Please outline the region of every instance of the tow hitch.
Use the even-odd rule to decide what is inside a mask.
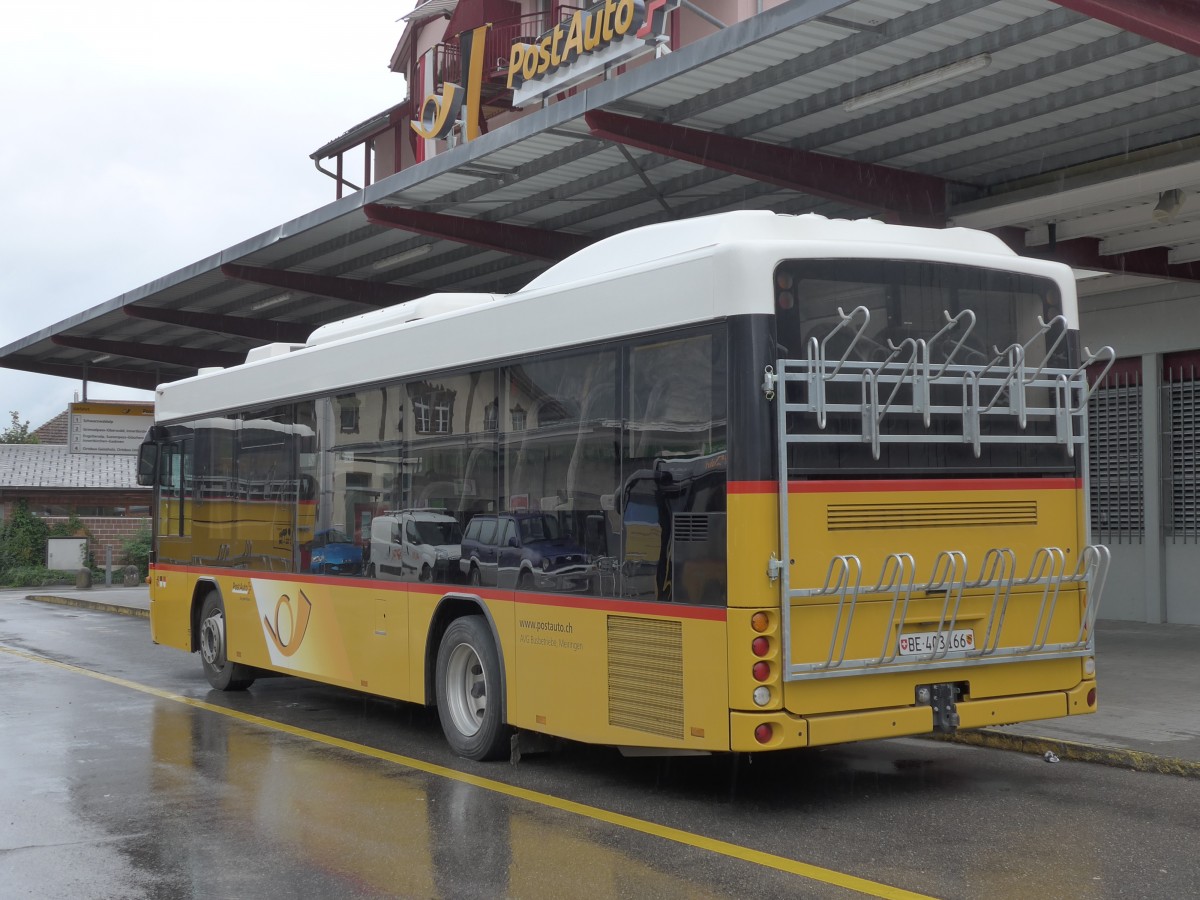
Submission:
[[[918,685],[916,689],[916,705],[931,706],[933,715],[933,731],[941,733],[952,733],[957,730],[960,720],[956,705],[966,692],[966,685],[961,683],[940,683],[927,685]]]

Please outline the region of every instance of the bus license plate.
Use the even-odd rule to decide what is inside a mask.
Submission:
[[[975,649],[973,629],[960,629],[952,631],[908,633],[900,635],[898,647],[900,656],[918,656],[949,652],[962,652]]]

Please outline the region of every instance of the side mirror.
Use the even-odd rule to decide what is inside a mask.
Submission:
[[[520,545],[518,540],[515,536],[508,539],[508,546],[514,548],[518,548]]]
[[[159,454],[159,444],[148,442],[140,445],[138,455],[136,477],[137,484],[141,486],[154,486],[157,481],[157,474]]]

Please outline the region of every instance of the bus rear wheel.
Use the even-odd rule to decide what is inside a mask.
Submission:
[[[510,730],[502,721],[502,694],[499,656],[492,636],[483,618],[479,616],[466,616],[455,620],[447,629],[438,648],[435,679],[439,718],[448,743],[459,756],[480,761],[500,759],[508,756]]]
[[[199,635],[199,649],[206,678],[214,689],[225,691],[242,691],[251,686],[255,679],[254,668],[228,661],[227,630],[223,602],[218,592],[211,591],[205,596],[201,609]]]

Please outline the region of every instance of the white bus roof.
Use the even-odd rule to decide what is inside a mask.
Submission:
[[[303,346],[279,345],[250,357],[245,364],[160,386],[155,401],[158,422],[214,415],[235,407],[267,406],[290,398],[323,395],[585,343],[595,343],[707,322],[734,315],[774,313],[775,301],[769,271],[787,259],[906,259],[992,268],[1044,277],[1059,284],[1067,326],[1078,328],[1073,273],[1065,265],[1018,256],[993,235],[964,228],[934,229],[890,225],[872,220],[832,220],[816,215],[788,216],[765,211],[738,211],[638,228],[603,240],[558,263],[513,295],[441,293],[323,326]]]
[[[798,247],[795,255],[808,258],[819,245],[819,256],[830,257],[830,244],[841,248],[833,256],[861,256],[869,246],[877,250],[881,246],[920,248],[924,251],[948,250],[1011,258],[1017,255],[996,236],[977,230],[962,228],[937,229],[887,224],[873,219],[848,220],[830,219],[817,214],[785,215],[763,210],[743,210],[656,224],[637,228],[606,238],[562,260],[530,282],[522,291],[545,289],[633,266],[642,265],[718,245],[784,241],[795,244],[812,244],[811,248]]]

